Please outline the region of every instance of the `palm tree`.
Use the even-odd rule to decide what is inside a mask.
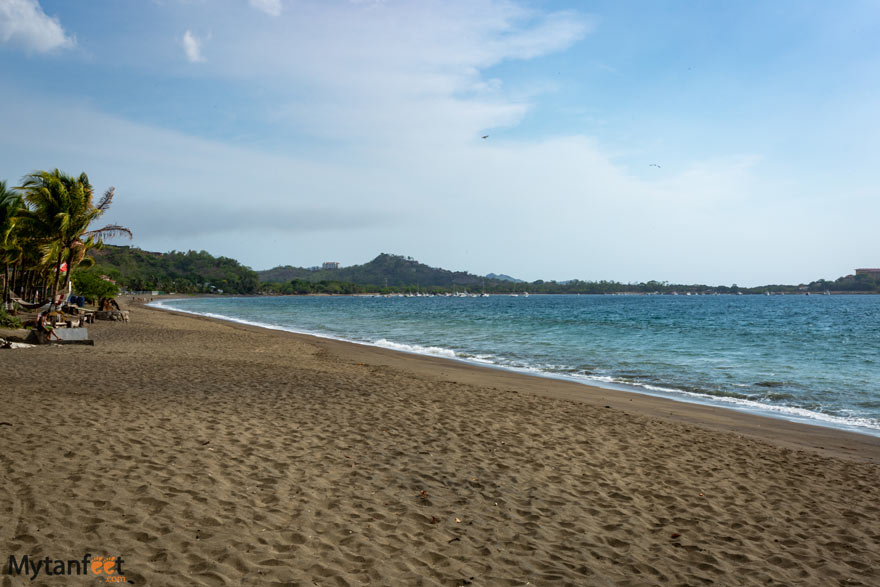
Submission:
[[[127,228],[119,225],[111,224],[98,229],[87,230],[81,234],[68,245],[66,257],[68,266],[64,288],[66,289],[70,282],[73,270],[81,264],[87,267],[91,266],[95,261],[91,258],[86,256],[87,251],[93,248],[101,248],[104,239],[125,235],[132,239],[132,232]],[[89,213],[94,214],[93,219],[100,217],[110,208],[115,191],[115,187],[110,187],[105,192],[103,196],[95,207],[91,202],[91,194],[89,194]]]
[[[86,255],[88,250],[101,247],[105,239],[124,235],[131,239],[133,235],[130,229],[117,224],[112,224],[96,229],[87,229],[68,244],[66,257],[68,266],[64,288],[67,289],[71,280],[73,271],[79,264],[88,267],[94,264],[94,260]],[[90,184],[87,192],[88,200],[86,204],[86,215],[90,218],[89,223],[103,215],[110,208],[116,189],[112,186],[107,189],[97,205],[93,205],[92,198],[93,191]],[[81,176],[88,184],[88,179],[83,172]]]
[[[13,219],[23,203],[21,195],[14,191],[7,189],[5,181],[0,181],[0,257],[4,264],[4,283],[2,297],[5,308],[9,301],[10,277],[9,270],[11,261],[15,261],[15,256],[11,254],[15,249],[11,242],[13,238]]]
[[[20,189],[24,190],[27,206],[18,213],[19,222],[37,236],[43,246],[44,261],[54,267],[51,300],[55,306],[62,263],[66,259],[68,263],[68,279],[75,265],[83,260],[86,249],[107,238],[124,234],[131,238],[132,234],[129,229],[118,225],[109,225],[99,229],[89,230],[90,224],[107,210],[112,200],[114,189],[110,188],[96,206],[93,202],[93,188],[86,174],[82,173],[79,177],[72,177],[56,169],[51,172],[39,170],[26,176]]]

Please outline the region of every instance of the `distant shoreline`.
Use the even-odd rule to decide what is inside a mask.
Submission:
[[[189,298],[205,297],[212,298],[224,298],[279,297],[395,297],[402,296],[406,298],[405,294],[357,293],[309,293],[305,294],[287,293],[255,293],[251,294],[229,293],[161,293],[155,295],[145,294],[134,294],[126,292],[121,292],[118,297],[131,298],[143,297],[164,298],[184,297]],[[675,294],[631,292],[621,292],[617,293],[530,293],[530,296],[651,296],[686,297],[722,296],[740,297],[740,294],[723,293],[711,294]],[[771,293],[770,295],[753,293],[743,293],[742,296],[767,297],[783,296],[794,297],[802,296],[809,297],[827,295],[816,293]],[[865,296],[880,295],[880,292],[864,292],[830,291],[828,296],[842,296],[846,295],[859,296]],[[511,296],[507,293],[488,293],[487,296]],[[448,297],[443,294],[429,294],[434,297]]]
[[[323,267],[295,267],[287,265],[256,271],[230,258],[213,256],[205,251],[171,252],[163,253],[144,251],[136,247],[107,245],[103,249],[91,251],[97,266],[123,288],[138,291],[163,291],[216,292],[248,294],[262,292],[280,295],[297,294],[335,294],[409,292],[450,292],[466,290],[500,295],[512,293],[549,294],[669,293],[720,294],[762,294],[772,292],[823,294],[827,290],[843,293],[880,293],[880,283],[876,274],[859,272],[834,279],[817,279],[804,284],[766,283],[748,287],[733,284],[671,283],[665,281],[649,280],[637,283],[600,279],[538,280],[528,281],[494,273],[484,276],[429,266],[410,257],[382,253],[370,261],[359,265]]]

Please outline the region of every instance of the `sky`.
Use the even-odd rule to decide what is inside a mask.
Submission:
[[[661,281],[749,286],[836,278],[858,267],[880,267],[877,221],[880,216],[880,4],[872,0],[835,3],[809,0],[707,2],[500,0],[0,0],[0,179],[15,187],[33,170],[58,168],[70,174],[87,173],[98,192],[116,187],[112,209],[101,220],[130,227],[135,239],[109,241],[156,251],[208,250],[259,270],[281,265],[361,264],[383,252],[411,256],[429,265],[479,274],[504,273],[521,279]]]

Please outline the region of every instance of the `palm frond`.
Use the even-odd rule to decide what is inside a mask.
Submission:
[[[115,187],[111,187],[106,190],[103,196],[96,207],[96,209],[102,212],[106,211],[110,206],[115,192]]]
[[[132,231],[126,227],[118,225],[108,225],[99,229],[84,232],[82,236],[90,238],[93,237],[97,240],[102,240],[106,238],[113,238],[125,235],[129,237],[129,239],[133,238]]]

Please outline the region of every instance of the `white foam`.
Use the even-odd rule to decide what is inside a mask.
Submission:
[[[483,364],[494,365],[496,364],[491,355],[475,355],[477,356],[467,357],[469,360]]]
[[[635,388],[626,390],[639,393],[641,389],[652,395],[689,403],[699,403],[704,404],[723,403],[729,408],[756,414],[774,416],[793,421],[844,428],[874,435],[880,435],[880,421],[868,418],[836,416],[802,408],[760,402],[749,399],[692,392],[668,387],[617,381],[610,377],[599,377],[587,376],[583,378],[605,383],[612,383],[617,388]]]
[[[420,354],[450,358],[460,358],[453,350],[441,347],[433,346],[429,346],[413,345],[394,342],[383,338],[371,343],[376,346],[409,353]]]
[[[177,308],[165,304],[182,298],[176,298],[151,302],[148,306],[264,328],[377,347],[414,354],[434,356],[533,375],[579,382],[586,385],[595,385],[621,391],[651,395],[688,403],[713,404],[723,403],[728,408],[760,415],[779,417],[787,420],[850,430],[874,436],[880,436],[880,421],[868,418],[835,416],[801,408],[769,404],[746,399],[690,392],[674,388],[618,380],[611,376],[563,373],[559,373],[544,367],[504,363],[489,359],[492,355],[463,356],[448,348],[394,342],[383,338],[375,341],[354,340],[327,334],[227,316],[208,312],[196,312]]]
[[[149,306],[167,310],[216,319],[273,330],[288,332],[299,334],[304,334],[321,338],[350,342],[358,342],[327,334],[321,333],[274,324],[250,320],[207,312],[200,312],[183,309],[168,305],[162,302],[171,302],[180,300],[180,298],[175,298],[162,301],[156,301],[146,304]]]

